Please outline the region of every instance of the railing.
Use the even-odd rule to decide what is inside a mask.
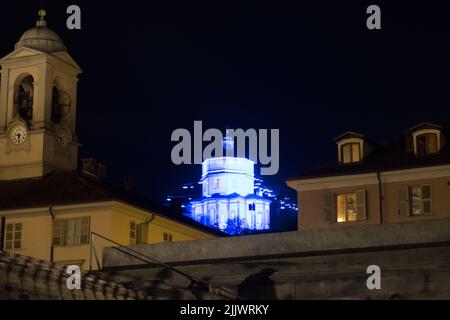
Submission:
[[[168,264],[147,256],[139,252],[121,244],[111,239],[105,237],[95,232],[90,232],[90,245],[89,268],[89,272],[92,273],[92,255],[94,255],[98,270],[101,271],[101,265],[97,255],[94,243],[94,236],[101,238],[117,246],[111,248],[136,259],[148,264],[155,264],[170,270],[186,278],[191,282],[188,288],[197,299],[201,300],[202,298],[199,294],[195,292],[197,288],[204,291],[207,291],[211,294],[215,294],[227,299],[236,300],[241,298],[237,295],[224,288],[215,288],[208,282],[192,276]]]

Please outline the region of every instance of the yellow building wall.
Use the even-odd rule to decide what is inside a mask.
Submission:
[[[148,233],[148,243],[159,243],[164,242],[164,233],[172,234],[172,242],[206,239],[211,239],[215,237],[204,232],[194,229],[173,221],[160,216],[158,216],[149,224]]]
[[[22,232],[21,249],[12,250],[10,251],[21,255],[29,256],[45,260],[50,260],[51,245],[52,223],[51,224],[52,219],[49,211],[47,214],[43,213],[29,213],[7,216],[5,222],[6,224],[17,223],[22,223]]]
[[[55,218],[60,219],[82,218],[83,217],[90,216],[90,231],[105,237],[126,246],[130,245],[130,221],[139,224],[152,217],[149,212],[122,203],[98,204],[88,204],[54,208]],[[13,223],[22,223],[22,248],[10,251],[19,254],[46,260],[51,260],[52,230],[53,221],[48,207],[33,212],[6,214],[6,224]],[[168,233],[172,235],[174,241],[184,241],[215,238],[214,236],[167,218],[156,215],[154,219],[148,224],[147,243],[163,243],[163,234]],[[88,269],[90,265],[90,244],[86,245],[68,246],[53,246],[53,262],[68,264],[83,261],[82,268]],[[102,260],[102,249],[108,247],[116,245],[94,234],[94,244],[100,264]],[[92,268],[97,270],[96,257],[92,255]]]
[[[163,233],[170,233],[173,237],[173,241],[185,241],[203,239],[210,239],[215,237],[212,235],[185,225],[173,220],[157,215],[148,225],[147,243],[159,243],[163,242]],[[145,223],[145,221],[152,218],[152,215],[145,211],[131,206],[125,206],[122,204],[115,207],[112,212],[112,232],[115,240],[123,245],[130,245],[130,222],[135,222],[136,224]]]
[[[56,214],[56,218],[67,219],[76,218],[80,218],[88,216],[90,217],[90,231],[111,239],[112,234],[111,221],[111,208],[102,208],[100,209],[80,209],[65,213]],[[89,269],[90,245],[79,245],[77,246],[56,246],[54,249],[54,261],[62,263],[64,262],[82,260],[84,261],[82,268]],[[114,245],[98,237],[94,236],[94,244],[101,265],[101,254],[104,247]],[[92,264],[95,270],[96,268],[95,257],[93,254],[92,259]]]
[[[442,178],[414,180],[406,182],[398,182],[386,184],[383,184],[383,195],[384,199],[383,203],[384,211],[383,213],[384,217],[384,222],[388,223],[420,220],[427,219],[441,219],[450,217],[450,187],[448,184],[450,181],[450,177],[440,177]],[[431,190],[432,210],[431,214],[412,216],[402,216],[398,214],[398,204],[397,200],[399,188],[404,187],[420,186],[421,185],[431,185]]]

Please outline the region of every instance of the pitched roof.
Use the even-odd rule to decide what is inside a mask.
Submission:
[[[418,125],[415,126],[408,131],[411,132],[417,131],[423,129],[433,129],[442,130],[442,127],[439,125],[428,122],[423,122]]]
[[[446,164],[450,164],[450,140],[445,144],[443,148],[439,153],[422,156],[416,156],[413,151],[413,144],[411,134],[407,132],[400,136],[391,140],[390,142],[380,145],[374,145],[373,149],[369,155],[359,163],[351,164],[340,164],[337,160],[333,162],[304,170],[288,180],[292,180],[344,175],[367,173],[382,171],[386,171],[426,167]],[[449,137],[450,129],[447,127],[442,129],[443,134]]]
[[[184,216],[176,210],[165,207],[135,193],[128,192],[108,185],[99,183],[87,177],[85,177],[75,172],[55,172],[43,177],[8,181],[0,181],[0,211],[51,206],[60,205],[77,204],[108,201],[120,201],[128,204],[157,214],[208,233],[218,236],[225,236],[222,232],[205,226]]]
[[[348,131],[344,133],[335,138],[334,140],[337,142],[344,139],[351,138],[359,138],[364,139],[365,136],[362,134],[352,131]]]

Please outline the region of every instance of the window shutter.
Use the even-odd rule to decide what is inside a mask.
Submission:
[[[360,190],[356,191],[356,220],[365,220],[366,218],[366,190]]]
[[[130,222],[130,245],[135,245],[136,243],[136,223],[134,222]]]
[[[324,195],[324,213],[325,221],[331,223],[336,222],[334,204],[335,200],[334,197],[334,193],[330,192],[326,192]]]
[[[63,220],[61,219],[55,219],[57,220],[53,220],[53,226],[52,235],[53,233],[52,240],[52,245],[57,246],[62,246],[63,244]]]
[[[398,214],[402,216],[410,216],[410,191],[409,187],[402,187],[398,189]]]
[[[423,209],[423,213],[426,214],[430,214],[431,212],[431,186],[429,185],[424,185],[420,188],[422,188],[421,193],[422,193]]]
[[[147,239],[148,235],[148,225],[144,223],[138,225],[137,236],[137,244],[146,244],[148,243]]]
[[[81,221],[80,240],[80,244],[84,245],[89,244],[90,238],[90,217],[83,217],[82,219],[81,217]]]

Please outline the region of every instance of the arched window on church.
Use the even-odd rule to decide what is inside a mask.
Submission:
[[[55,85],[52,90],[52,111],[51,118],[53,123],[58,123],[65,119],[69,112],[71,107],[71,100],[69,95],[65,92],[61,90],[59,90]]]
[[[15,94],[15,112],[24,120],[29,123],[30,123],[33,117],[33,109],[34,87],[34,80],[32,76],[26,76],[20,83],[16,89]]]
[[[52,112],[51,116],[52,122],[57,123],[59,123],[61,120],[62,115],[61,113],[61,109],[59,106],[59,92],[57,88],[55,87],[53,87],[52,92]]]

